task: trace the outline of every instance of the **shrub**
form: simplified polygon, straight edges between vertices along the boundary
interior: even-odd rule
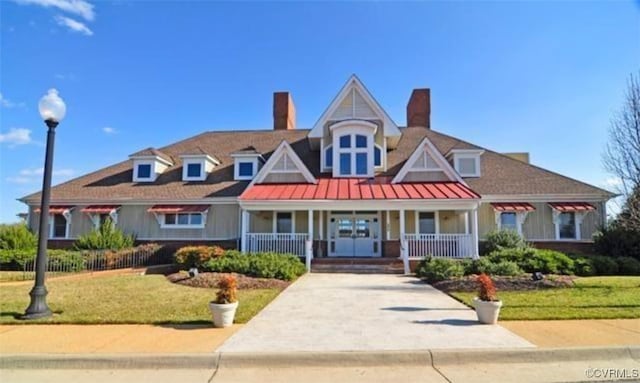
[[[640,261],[632,257],[623,257],[625,256],[616,258],[618,266],[618,273],[621,275],[640,275]]]
[[[306,272],[306,268],[297,256],[289,254],[282,254],[269,252],[263,253],[242,253],[235,250],[227,250],[222,257],[212,258],[203,265],[204,270],[215,272],[223,272],[228,273],[232,272],[254,277],[265,278],[273,278],[283,280],[293,280]]]
[[[226,304],[233,303],[237,301],[237,282],[235,276],[229,275],[222,278],[219,282],[217,287],[219,289],[217,293],[215,303],[220,304]]]
[[[427,257],[420,262],[416,270],[416,275],[420,278],[432,283],[456,277],[460,277],[464,275],[465,271],[463,264],[460,261],[447,259]]]
[[[597,253],[603,255],[613,257],[618,257],[623,256],[628,257],[632,257],[640,261],[640,232],[636,229],[623,227],[618,225],[612,225],[609,227],[603,228],[594,235],[594,247]]]
[[[193,267],[202,268],[210,259],[223,256],[225,252],[221,247],[215,246],[210,247],[206,246],[187,246],[179,249],[174,255],[174,262],[179,265],[183,269],[188,269]]]
[[[494,263],[499,263],[505,261],[515,262],[526,273],[540,272],[547,274],[573,274],[574,263],[572,259],[563,253],[551,250],[528,248],[518,248],[514,249],[505,249],[493,252],[487,257]]]
[[[25,224],[13,224],[11,225],[0,225],[0,249],[6,250],[10,249],[15,250],[26,250],[35,249],[37,246],[37,236],[31,232]]]
[[[490,253],[498,250],[507,249],[527,248],[528,246],[524,239],[514,230],[495,230],[488,233],[485,238],[485,243],[483,248],[486,253]]]
[[[478,298],[483,301],[496,301],[498,300],[495,287],[492,280],[488,275],[484,274],[479,274],[476,280],[478,283],[479,289]]]
[[[23,270],[24,265],[29,261],[35,259],[36,249],[27,250],[21,249],[15,249],[17,250],[9,249],[0,249],[0,270]]]
[[[603,256],[592,256],[588,258],[590,258],[595,268],[597,275],[616,275],[618,272],[618,265],[614,258]]]
[[[88,234],[80,236],[74,243],[74,248],[78,250],[101,250],[105,249],[112,250],[117,250],[125,248],[129,248],[133,246],[135,240],[134,236],[125,234],[113,224],[113,222],[108,217],[104,222],[97,230],[93,230]]]
[[[582,276],[594,276],[597,272],[593,261],[591,257],[577,256],[573,256],[574,266],[574,271],[575,275]]]
[[[523,271],[516,262],[507,260],[500,260],[495,262],[485,256],[477,260],[472,261],[470,265],[465,270],[465,275],[474,274],[487,274],[497,276],[517,276],[523,274]]]

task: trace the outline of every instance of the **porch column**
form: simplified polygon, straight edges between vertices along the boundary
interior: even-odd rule
[[[469,211],[465,211],[464,216],[464,226],[465,234],[470,234],[469,227]]]
[[[405,210],[402,208],[399,212],[399,221],[400,228],[399,226],[400,236],[400,248],[401,258],[403,259],[404,271],[405,275],[410,273],[410,268],[409,264],[408,255],[407,242],[405,236]]]
[[[386,210],[385,218],[386,234],[386,239],[387,241],[391,239],[391,234],[390,215],[390,210]]]
[[[241,219],[241,252],[247,252],[248,244],[248,240],[247,235],[249,224],[249,212],[245,209],[242,210]]]
[[[313,210],[309,209],[308,212],[308,237],[306,242],[305,257],[305,262],[307,271],[311,272],[311,261],[313,257]]]
[[[478,215],[477,208],[476,208],[472,210],[471,220],[472,234],[472,257],[477,259],[479,256],[478,242],[479,238],[478,231]]]

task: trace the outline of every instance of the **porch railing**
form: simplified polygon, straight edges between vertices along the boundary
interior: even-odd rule
[[[421,259],[428,256],[447,258],[472,258],[474,255],[473,238],[471,234],[405,234],[406,251],[409,259]]]
[[[247,251],[252,252],[267,252],[288,253],[300,256],[305,256],[306,249],[305,246],[305,242],[308,237],[308,233],[277,234],[273,233],[246,233],[247,247]]]

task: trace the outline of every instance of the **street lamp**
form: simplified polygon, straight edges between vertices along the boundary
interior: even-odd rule
[[[40,99],[38,107],[41,116],[48,128],[45,159],[40,211],[38,243],[38,250],[36,260],[36,273],[34,286],[30,293],[31,301],[22,318],[23,319],[35,319],[47,317],[53,315],[46,302],[47,291],[44,283],[47,264],[48,223],[51,182],[54,148],[55,129],[59,123],[64,117],[66,112],[66,106],[63,100],[59,97],[56,89],[50,89],[47,94]]]

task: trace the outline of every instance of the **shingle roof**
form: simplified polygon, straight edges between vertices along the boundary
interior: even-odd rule
[[[147,148],[130,155],[130,157],[134,157],[153,156],[158,157],[162,159],[171,163],[173,163],[174,162],[172,158],[168,155],[159,150],[155,149],[155,148],[151,147]]]
[[[233,162],[232,155],[252,148],[267,159],[284,139],[288,142],[314,176],[320,176],[320,157],[318,151],[311,151],[307,136],[309,130],[297,129],[293,130],[224,131],[206,132],[159,149],[150,148],[140,151],[135,155],[161,154],[171,159],[174,165],[170,167],[152,183],[132,183],[132,160],[124,161],[53,187],[51,199],[56,202],[79,200],[97,203],[112,201],[132,200],[151,201],[200,200],[206,198],[239,196],[250,181],[234,181]],[[481,162],[482,177],[464,179],[472,189],[481,195],[520,194],[595,194],[610,197],[610,193],[604,190],[485,149]],[[452,149],[484,149],[464,141],[424,128],[403,128],[401,138],[396,149],[389,151],[387,159],[388,169],[382,176],[391,176],[396,174],[424,137],[428,137],[440,152],[445,154]],[[208,176],[205,181],[191,182],[182,181],[182,161],[179,155],[202,151],[218,159],[220,163]],[[31,203],[39,201],[40,193],[34,193],[21,199]]]

